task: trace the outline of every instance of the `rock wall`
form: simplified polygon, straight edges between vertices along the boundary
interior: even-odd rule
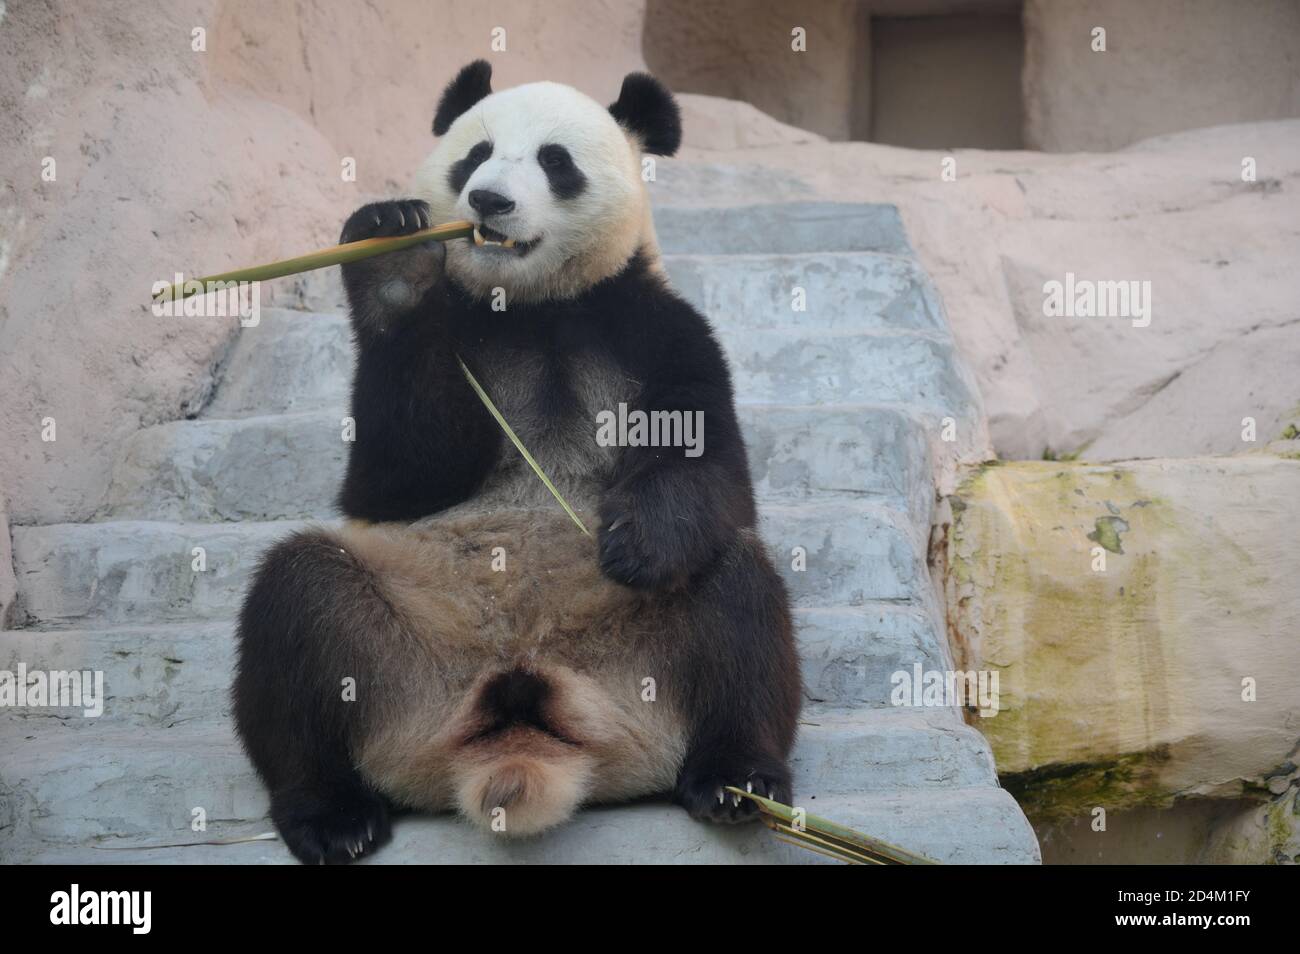
[[[1023,77],[1026,145],[1031,148],[1057,152],[1108,151],[1163,134],[1215,125],[1300,117],[1300,5],[1291,0],[1085,0],[1026,0],[1024,10],[1025,64]],[[1094,52],[1092,30],[1105,28],[1106,52]]]
[[[674,89],[746,101],[779,120],[836,140],[850,139],[856,100],[868,95],[866,8],[852,0],[816,0],[793,7],[781,0],[647,0],[643,47],[648,66]],[[806,44],[803,52],[792,50],[793,29],[802,28]]]
[[[1229,458],[1130,461],[1107,466],[1049,462],[991,464],[973,473],[952,498],[943,546],[950,633],[960,669],[990,669],[1000,674],[1000,712],[977,722],[993,747],[1003,781],[1036,819],[1088,819],[1096,806],[1110,811],[1165,806],[1186,798],[1264,800],[1287,791],[1300,729],[1300,643],[1300,593],[1295,587],[1300,561],[1290,514],[1300,489],[1300,441],[1288,441],[1266,452]]]

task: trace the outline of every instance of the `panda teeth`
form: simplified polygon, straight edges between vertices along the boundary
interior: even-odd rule
[[[474,227],[473,234],[473,240],[477,246],[493,246],[511,249],[516,248],[516,240],[512,239],[505,239],[501,241],[491,240],[484,237],[478,227]]]

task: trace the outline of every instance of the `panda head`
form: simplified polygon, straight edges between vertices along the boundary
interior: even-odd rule
[[[435,222],[463,219],[473,222],[480,233],[472,241],[448,242],[446,266],[451,277],[472,295],[486,298],[497,286],[505,289],[508,302],[570,298],[619,271],[638,250],[658,256],[647,192],[641,173],[642,152],[672,156],[681,141],[680,111],[670,93],[652,77],[638,72],[626,76],[618,100],[607,109],[571,87],[551,82],[532,83],[492,93],[490,64],[481,59],[463,68],[442,94],[432,127],[440,140],[417,174],[414,194],[429,203]]]

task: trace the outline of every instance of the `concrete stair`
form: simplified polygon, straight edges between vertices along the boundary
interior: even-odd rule
[[[939,427],[944,417],[973,432],[980,413],[930,283],[913,257],[893,207],[804,203],[719,209],[660,208],[657,221],[674,285],[708,314],[732,361],[766,539],[795,599],[807,699],[794,760],[797,801],[809,810],[945,862],[1037,862],[1037,841],[1015,802],[998,786],[988,746],[953,708],[894,708],[889,701],[892,672],[951,668],[926,564]],[[261,324],[242,330],[223,363],[217,394],[199,418],[145,428],[124,444],[96,522],[13,528],[21,629],[0,634],[0,669],[103,671],[107,698],[101,718],[57,708],[0,709],[0,860],[97,863],[281,863],[291,859],[278,841],[165,847],[268,832],[265,795],[231,731],[228,693],[233,655],[233,618],[250,574],[267,546],[299,526],[338,519],[332,504],[347,451],[341,435],[353,354],[334,281],[321,275],[298,287],[315,312],[263,309]],[[505,843],[450,817],[405,817],[377,862],[500,862],[807,863],[821,857],[783,844],[760,826],[723,830],[693,823],[677,808],[649,801],[588,810],[559,832],[520,844]],[[207,832],[189,829],[194,808],[206,811]],[[795,287],[806,291],[806,311],[791,309]],[[194,570],[195,547],[203,549],[205,569]]]

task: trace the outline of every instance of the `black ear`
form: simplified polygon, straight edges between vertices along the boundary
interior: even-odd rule
[[[492,68],[488,61],[479,59],[464,67],[445,89],[440,99],[433,123],[433,133],[438,136],[444,135],[457,118],[492,92],[490,83]]]
[[[672,156],[680,146],[682,133],[679,107],[668,89],[648,73],[629,73],[624,79],[618,100],[609,107],[610,114],[626,129],[637,135],[647,152],[665,156]]]

